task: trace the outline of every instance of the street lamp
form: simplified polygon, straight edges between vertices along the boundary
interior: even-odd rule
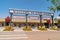
[[[9,9],[10,17],[10,25],[11,27],[12,20],[12,16],[14,12],[13,9]]]
[[[42,28],[42,15],[40,13],[39,17],[40,15],[40,25]]]
[[[27,18],[28,14],[26,14],[26,29],[28,24],[27,21],[27,20],[28,16]]]
[[[54,17],[53,13],[51,14],[52,22],[52,27],[54,24],[53,17]]]
[[[9,9],[9,13],[13,13],[14,12],[13,9]]]

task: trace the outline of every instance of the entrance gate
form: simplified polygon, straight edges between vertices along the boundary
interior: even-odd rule
[[[12,18],[14,15],[15,13],[15,15],[20,14],[25,14],[25,16],[26,20],[25,18],[26,24],[26,28],[28,24],[27,21],[27,19],[29,14],[38,15],[39,15],[40,19],[39,17],[40,21],[40,26],[42,26],[42,20],[45,18],[50,18],[52,21],[52,26],[53,24],[53,13],[43,12],[35,11],[25,10],[21,10],[13,9],[9,9],[10,16],[11,20],[10,23],[10,26],[12,22]]]

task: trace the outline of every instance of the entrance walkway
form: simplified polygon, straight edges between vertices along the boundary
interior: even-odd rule
[[[26,34],[22,31],[12,31],[8,32],[10,31],[4,31],[6,32],[1,31],[0,34],[0,40],[27,40],[28,38]]]
[[[13,31],[3,31],[4,27],[0,27],[0,40],[27,40],[28,38],[28,37],[24,32],[22,29],[23,28],[14,27],[15,30]]]
[[[17,27],[14,27],[15,31],[0,31],[0,40],[60,40],[60,31],[22,31],[22,27],[21,29]],[[0,30],[4,29],[2,28],[4,27],[0,27]],[[34,28],[33,30],[35,30]]]
[[[60,31],[32,31],[30,32],[24,32],[28,35],[28,39],[31,40],[60,40]]]

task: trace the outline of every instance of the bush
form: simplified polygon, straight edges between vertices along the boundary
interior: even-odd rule
[[[25,32],[27,30],[26,26],[24,26],[23,29]]]
[[[13,27],[10,27],[10,31],[14,31]]]
[[[41,30],[46,30],[45,25],[44,27],[43,25]]]
[[[42,29],[41,28],[41,26],[39,26],[38,30]]]
[[[26,29],[26,26],[24,26],[23,29],[25,31],[31,31],[31,27],[29,26],[28,25]]]
[[[58,27],[56,26],[52,26],[54,27],[50,27],[49,29],[54,30],[58,30]]]
[[[31,31],[31,27],[29,25],[27,28],[27,31]]]
[[[53,26],[53,30],[57,30],[59,28],[57,26]]]
[[[45,26],[41,26],[43,27],[39,26],[38,30],[46,30]]]
[[[15,30],[11,27],[7,26],[4,27],[6,28],[2,31],[13,31]]]
[[[9,31],[9,26],[5,26],[5,29],[2,31]]]

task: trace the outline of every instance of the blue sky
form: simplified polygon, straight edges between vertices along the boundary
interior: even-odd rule
[[[9,8],[22,9],[35,10],[45,12],[49,12],[48,7],[52,5],[51,3],[46,1],[47,0],[0,0],[0,19],[1,17],[4,18],[9,15]],[[60,13],[58,12],[59,13],[55,12],[58,14],[55,14],[55,17]]]

